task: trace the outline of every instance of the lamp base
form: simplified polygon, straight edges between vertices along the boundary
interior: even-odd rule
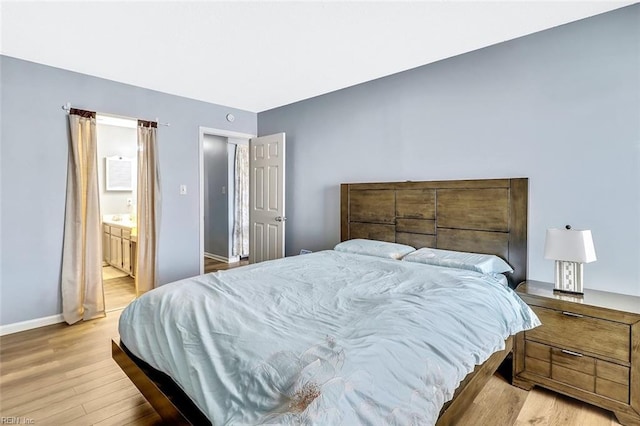
[[[569,296],[584,296],[584,293],[582,292],[576,292],[565,290],[558,289],[554,288],[553,290],[554,294],[561,294]]]
[[[554,292],[558,292],[581,295],[583,294],[583,264],[578,262],[556,260],[555,265],[555,283]]]

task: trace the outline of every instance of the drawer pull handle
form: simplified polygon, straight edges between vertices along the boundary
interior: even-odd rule
[[[570,312],[564,311],[563,310],[562,314],[568,316],[579,318],[583,318],[583,315],[578,314]]]
[[[568,350],[561,350],[561,352],[566,354],[578,357],[582,357],[583,355],[579,353]]]

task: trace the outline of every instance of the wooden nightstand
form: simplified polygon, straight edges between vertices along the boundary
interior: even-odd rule
[[[612,411],[623,425],[640,425],[640,297],[586,289],[583,297],[553,292],[553,284],[536,281],[525,281],[517,287],[516,292],[537,314],[543,325],[532,330],[520,333],[516,337],[514,347],[513,384],[529,391],[535,384]]]

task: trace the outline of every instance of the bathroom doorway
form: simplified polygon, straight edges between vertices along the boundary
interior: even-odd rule
[[[102,225],[103,253],[103,266],[102,271],[106,312],[125,308],[136,296],[134,273],[135,275],[137,233],[136,224],[137,184],[137,120],[101,114],[96,114],[98,177]]]

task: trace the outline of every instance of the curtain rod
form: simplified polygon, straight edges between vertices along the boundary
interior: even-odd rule
[[[139,120],[149,122],[154,122],[158,124],[159,125],[169,127],[170,123],[160,123],[157,117],[155,120],[136,119],[134,120]],[[70,102],[67,102],[66,104],[62,106],[62,109],[69,113],[73,107],[72,106]],[[119,117],[126,118],[133,119],[129,117],[116,116]],[[103,114],[104,115],[111,115],[109,114]],[[102,114],[102,113],[96,113],[98,114]]]

